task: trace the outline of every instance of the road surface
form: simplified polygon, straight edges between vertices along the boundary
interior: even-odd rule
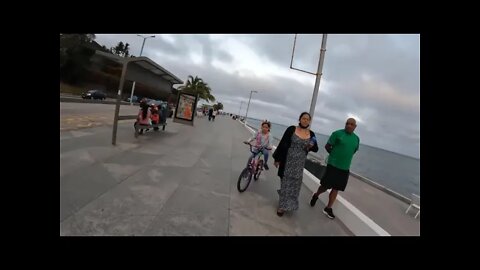
[[[115,110],[115,105],[107,104],[74,103],[60,102],[60,131],[72,130],[107,125],[113,125],[114,114]],[[138,106],[122,105],[120,108],[120,115],[137,115],[139,108]],[[133,121],[132,119],[127,121]]]

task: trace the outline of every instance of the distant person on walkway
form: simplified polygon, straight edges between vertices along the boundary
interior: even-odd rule
[[[218,113],[217,110],[213,110],[212,115],[212,121],[215,121],[215,118]]]
[[[278,146],[273,155],[275,161],[274,165],[278,168],[278,175],[281,179],[281,187],[277,191],[279,195],[279,205],[277,211],[277,216],[282,216],[287,211],[297,210],[299,205],[298,200],[300,190],[302,183],[305,160],[309,151],[317,152],[318,150],[315,133],[309,129],[311,118],[310,113],[304,112],[300,115],[298,126],[291,126],[286,129]]]
[[[261,125],[261,129],[256,132],[255,135],[245,142],[246,143],[251,144],[251,142],[255,142],[253,145],[255,148],[254,152],[248,161],[249,164],[252,158],[256,156],[259,152],[258,150],[263,147],[262,153],[264,156],[264,167],[266,170],[270,170],[267,164],[269,155],[269,150],[273,149],[270,143],[270,131],[271,123],[267,121],[263,121]]]
[[[356,120],[350,117],[346,122],[345,128],[333,132],[325,146],[326,151],[329,153],[328,162],[325,173],[321,180],[321,184],[316,192],[312,196],[310,203],[312,207],[315,205],[319,195],[329,189],[332,189],[329,195],[328,205],[324,208],[323,213],[325,214],[331,219],[335,218],[332,210],[332,206],[337,196],[339,190],[344,191],[346,187],[350,173],[349,170],[353,156],[359,150],[360,139],[354,132],[356,125]]]
[[[213,108],[210,108],[208,112],[208,116],[210,117],[208,119],[210,122],[213,116],[213,110],[214,112]]]

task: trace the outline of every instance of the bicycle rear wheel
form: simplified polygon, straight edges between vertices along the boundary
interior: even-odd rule
[[[238,179],[237,184],[237,190],[240,192],[244,192],[248,187],[251,181],[252,176],[249,168],[245,168],[241,173]]]

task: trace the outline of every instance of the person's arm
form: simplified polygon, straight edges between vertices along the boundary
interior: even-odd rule
[[[258,134],[258,130],[255,134],[246,141],[244,142],[249,144],[253,141],[254,141]]]
[[[268,150],[272,150],[273,148],[273,146],[270,142],[271,137],[269,133],[268,140],[268,142],[266,148]]]
[[[331,144],[327,143],[325,146],[326,151],[330,154],[332,149],[333,149],[333,146]]]
[[[358,137],[358,143],[356,149],[354,150],[354,154],[355,153],[359,150],[360,140]]]
[[[285,143],[286,137],[286,135],[288,128],[287,129],[282,136],[282,137],[278,145],[276,150],[274,152],[272,156],[274,159],[276,161],[280,159],[280,153],[282,148]]]
[[[311,131],[311,135],[314,139],[313,142],[314,142],[313,147],[312,145],[310,149],[309,147],[309,151],[316,152],[318,152],[319,149],[318,146],[315,134]]]
[[[294,132],[295,126],[292,126],[288,128],[287,129],[284,133],[275,151],[272,156],[273,157],[275,162],[274,163],[275,166],[278,167],[281,157],[284,153],[282,153],[288,150],[284,149],[285,147],[286,149],[286,145],[288,138],[288,134],[292,134]],[[293,128],[293,132],[292,131]]]
[[[332,150],[335,143],[336,137],[336,132],[333,132],[329,138],[329,139],[326,144],[325,147],[326,151],[330,154]]]

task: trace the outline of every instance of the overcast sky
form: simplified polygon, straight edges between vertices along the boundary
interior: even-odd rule
[[[312,125],[314,131],[328,135],[335,130],[343,128],[347,117],[354,117],[357,121],[357,131],[362,143],[419,158],[420,132],[420,35],[341,35],[329,34],[319,93]],[[290,63],[294,38],[294,34],[277,34],[191,35],[155,34],[156,38],[147,38],[142,55],[150,58],[183,80],[187,80],[188,75],[199,76],[211,86],[213,94],[227,112],[238,113],[243,100],[241,115],[245,114],[250,91],[255,90],[250,104],[249,117],[268,120],[285,125],[297,124],[299,114],[304,111],[309,111],[316,76],[290,69]],[[298,34],[293,67],[316,73],[320,52],[322,34]],[[130,44],[130,53],[139,57],[143,39],[134,34],[97,34],[96,42],[109,48],[121,41]]]

